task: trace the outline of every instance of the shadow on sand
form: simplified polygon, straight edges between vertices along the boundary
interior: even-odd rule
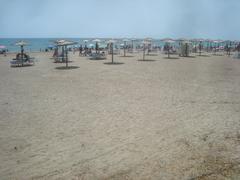
[[[196,58],[196,56],[180,56],[183,58]]]
[[[24,66],[20,65],[14,65],[16,66],[11,66],[11,68],[20,68],[33,67],[35,65],[22,65]]]
[[[146,56],[158,56],[158,54],[146,54]]]
[[[67,63],[64,61],[55,61],[52,63],[62,64],[63,63]],[[72,63],[74,61],[68,61],[68,63]]]
[[[60,66],[62,67],[57,67],[54,69],[61,70],[65,70],[78,69],[80,67],[78,66],[71,66],[65,67],[67,66]]]
[[[148,59],[142,60],[144,59],[140,59],[137,61],[148,62],[155,62],[157,60]]]
[[[209,55],[197,55],[200,57],[212,57]]]
[[[106,65],[121,65],[125,63],[119,62],[112,62],[114,63],[110,62],[103,63]]]
[[[164,59],[181,59],[178,57],[171,57],[167,58],[169,57],[164,57]]]
[[[118,56],[123,58],[125,57],[128,58],[135,57],[131,55],[127,55],[125,56]]]
[[[213,54],[213,56],[225,56],[222,54]]]

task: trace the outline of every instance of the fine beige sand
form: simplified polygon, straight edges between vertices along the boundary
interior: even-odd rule
[[[157,54],[146,57],[149,61],[138,61],[143,55],[134,53],[132,57],[125,57],[115,56],[115,61],[124,64],[112,65],[106,63],[111,61],[110,55],[107,60],[89,60],[76,54],[70,53],[70,58],[73,62],[68,65],[76,68],[67,69],[57,68],[65,65],[52,62],[50,53],[31,53],[36,59],[36,66],[19,68],[10,68],[9,61],[14,55],[0,56],[0,180],[14,179],[18,180],[37,179],[68,179],[101,180],[105,179],[164,180],[240,179],[240,61],[226,56],[210,56],[165,59],[165,55]]]

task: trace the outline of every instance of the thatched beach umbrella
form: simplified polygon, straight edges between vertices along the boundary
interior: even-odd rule
[[[147,47],[147,51],[148,49],[147,54],[148,56],[149,54],[152,43],[153,39],[148,37],[149,38],[145,38],[144,41],[148,42]]]
[[[99,39],[94,39],[93,42],[95,42],[95,47],[96,53],[98,53],[99,43],[100,42],[102,41]]]
[[[24,63],[23,61],[24,51],[24,46],[27,46],[29,44],[27,42],[23,41],[19,41],[15,43],[16,46],[20,46],[21,50],[21,55],[22,67]]]
[[[160,40],[165,43],[166,43],[167,46],[168,58],[170,58],[170,44],[172,44],[176,42],[172,39],[170,38],[167,38]]]
[[[188,41],[188,39],[186,38],[179,38],[174,41],[178,42],[179,47],[181,47],[182,43]]]
[[[72,45],[78,44],[76,42],[64,40],[60,40],[62,41],[59,41],[55,44],[58,46],[62,47],[63,49],[64,54],[63,52],[63,59],[65,55],[66,69],[68,66],[68,51],[67,46]]]

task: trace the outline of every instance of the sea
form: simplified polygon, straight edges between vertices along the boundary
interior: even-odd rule
[[[28,46],[24,47],[25,51],[32,52],[36,52],[43,51],[48,48],[54,46],[54,41],[61,39],[64,39],[72,41],[79,43],[78,44],[74,46],[78,47],[81,45],[83,45],[84,47],[85,43],[84,40],[88,40],[87,44],[88,46],[94,44],[96,44],[92,41],[96,38],[0,38],[0,46],[6,46],[6,50],[7,48],[9,52],[17,52],[21,49],[19,47],[15,45],[15,43],[22,40],[27,42],[28,44]],[[128,43],[127,41],[127,44],[132,45],[133,42],[134,46],[139,45],[140,45],[143,40],[144,39],[135,39],[132,43],[131,38]],[[165,44],[162,41],[155,39],[152,40],[152,45],[155,46],[162,46]],[[100,45],[101,46],[102,45],[103,47],[106,46],[108,39],[98,38],[101,40]],[[123,44],[123,39],[115,39],[116,41],[115,45],[119,45]],[[176,46],[178,46],[178,43],[175,43]]]

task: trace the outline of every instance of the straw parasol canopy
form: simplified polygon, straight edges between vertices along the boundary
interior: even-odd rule
[[[161,41],[166,43],[167,45],[168,58],[170,58],[170,44],[175,43],[175,41],[173,39],[169,38],[163,38],[165,39],[161,39]]]
[[[19,41],[14,44],[17,46],[27,46],[29,44],[27,42],[23,41]]]
[[[93,42],[97,42],[98,43],[102,41],[99,39],[94,39]]]
[[[95,44],[96,54],[98,51],[98,43],[102,41],[99,39],[94,39],[93,42],[97,43]]]
[[[178,38],[180,39],[176,39],[176,41],[181,41],[179,42],[188,41],[188,39],[184,38]]]
[[[148,41],[149,42],[153,41],[153,39],[148,37],[149,38],[145,38],[144,41]]]
[[[65,46],[74,45],[78,43],[76,42],[70,41],[64,40],[65,41],[58,42],[57,45],[60,46]]]
[[[169,43],[174,43],[175,41],[173,39],[169,38],[165,38],[160,40],[163,42],[167,43],[171,44]]]
[[[108,44],[112,44],[116,42],[116,41],[112,39],[107,41]]]
[[[164,38],[162,39],[159,40],[162,41],[173,40],[175,39],[169,38]]]
[[[27,46],[28,44],[28,43],[22,40],[17,42],[16,41],[15,45],[20,47],[21,49],[21,56],[20,56],[22,61],[22,65],[23,67],[24,59],[24,46]]]
[[[77,43],[77,42],[66,40],[59,40],[55,41],[55,44],[58,46],[62,47],[63,53],[63,60],[65,55],[66,61],[65,59],[66,65],[67,68],[68,66],[68,51],[67,46],[74,45],[78,44]]]

